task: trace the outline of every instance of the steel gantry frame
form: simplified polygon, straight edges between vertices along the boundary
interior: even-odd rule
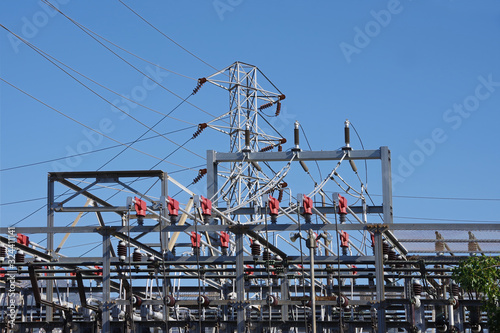
[[[163,171],[155,170],[80,172],[51,172],[48,177],[47,226],[0,228],[0,254],[0,289],[0,328],[5,332],[224,332],[350,332],[480,332],[485,323],[480,308],[482,302],[451,284],[451,269],[469,256],[453,254],[500,254],[500,224],[393,224],[391,157],[388,147],[371,150],[354,150],[349,143],[349,122],[345,123],[345,146],[338,151],[302,151],[299,142],[299,123],[295,123],[293,149],[281,151],[286,141],[278,132],[269,135],[259,126],[272,106],[277,117],[285,97],[257,67],[239,61],[200,81],[194,92],[207,82],[229,92],[229,112],[198,126],[198,134],[207,127],[229,135],[229,152],[207,151],[206,193],[195,193]],[[326,185],[338,179],[354,190],[338,173],[342,163],[349,163],[355,173],[355,161],[380,160],[382,203],[369,205],[364,198],[365,185],[361,180],[360,204],[345,204],[344,211],[340,210],[340,193],[334,194],[332,204],[305,201],[316,195],[325,196]],[[294,188],[283,180],[297,164],[308,174],[307,161],[320,163],[337,162],[329,174],[307,195],[291,195]],[[65,243],[70,235],[78,235],[90,248],[81,257],[66,251]],[[281,203],[271,211],[271,193],[287,189],[288,200],[276,200]],[[180,188],[186,200],[180,203],[168,195],[169,186]],[[46,247],[29,241],[27,235],[47,235]],[[72,224],[60,226],[59,215],[74,216]],[[101,249],[85,257],[96,239]],[[349,239],[347,232],[359,232],[363,239]],[[419,237],[402,238],[405,231],[415,231]],[[367,253],[366,239],[371,237],[373,253]],[[105,199],[97,189],[115,193]],[[138,184],[139,179],[153,182],[152,186]],[[381,215],[381,223],[372,223],[374,215]],[[221,119],[228,119],[229,126],[217,124]],[[356,222],[346,223],[346,214]],[[116,226],[110,216],[120,218]],[[315,224],[307,214],[317,217]],[[87,219],[94,214],[97,222]],[[57,237],[62,240],[56,248]],[[411,244],[423,245],[416,249]]]

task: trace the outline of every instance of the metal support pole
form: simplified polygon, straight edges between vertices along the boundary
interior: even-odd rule
[[[235,235],[236,251],[236,290],[237,312],[237,332],[245,332],[245,308],[244,303],[245,299],[244,280],[244,241],[243,232],[237,231]]]
[[[309,247],[310,253],[310,269],[311,289],[310,294],[311,292],[311,300],[312,322],[312,332],[316,333],[316,305],[315,282],[314,259],[316,244],[316,238],[314,234],[312,229],[309,229],[307,243],[307,247]]]
[[[216,153],[214,150],[208,150],[207,153],[207,196],[210,200],[214,197],[217,192],[218,188],[218,183],[217,170]],[[217,207],[218,205],[217,201],[213,202],[213,207]]]
[[[53,208],[54,204],[54,182],[49,174],[48,178],[47,211],[47,227],[49,228],[54,227],[54,212]],[[47,249],[49,257],[54,255],[54,234],[51,232],[47,232]],[[49,303],[53,301],[53,280],[49,279],[46,285],[47,290],[46,293],[46,299]],[[46,306],[46,320],[49,322],[53,321],[53,308],[49,306]],[[53,273],[50,273],[48,275],[52,277]]]
[[[388,147],[384,146],[380,147],[381,159],[382,181],[383,206],[384,224],[393,223],[392,196],[392,186],[391,163],[391,156]]]
[[[384,273],[382,244],[383,240],[381,231],[378,230],[374,232],[375,241],[374,244],[375,266],[376,288],[376,300],[378,308],[378,332],[386,332],[385,313],[384,303],[385,299]]]
[[[111,242],[109,230],[106,228],[104,228],[103,237],[103,265],[102,285],[103,291],[102,322],[102,332],[111,332],[110,319],[111,312],[110,291],[110,268],[111,256],[110,258],[111,250]]]

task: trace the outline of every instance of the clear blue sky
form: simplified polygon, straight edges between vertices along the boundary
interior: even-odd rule
[[[294,121],[299,119],[314,150],[335,150],[343,145],[343,122],[347,118],[355,125],[367,150],[389,145],[393,158],[395,222],[419,222],[405,217],[425,217],[450,220],[499,221],[500,195],[499,189],[500,95],[500,3],[494,0],[476,1],[391,1],[311,1],[207,0],[203,1],[125,1],[135,10],[164,33],[195,55],[216,68],[223,68],[238,60],[258,66],[287,97],[281,115],[274,123],[291,142]],[[0,224],[6,226],[15,223],[45,204],[47,172],[58,170],[95,170],[120,151],[118,147],[87,155],[24,167],[28,164],[61,158],[84,151],[101,149],[116,145],[112,140],[89,136],[88,130],[28,97],[0,80],[1,134],[1,168]],[[181,101],[165,90],[146,81],[142,75],[111,53],[63,16],[37,1],[3,0],[0,5],[0,23],[45,52],[109,88],[165,114]],[[60,111],[122,142],[134,141],[146,128],[125,116],[4,30],[0,29],[0,77]],[[86,27],[128,50],[154,63],[192,78],[209,76],[214,70],[173,43],[142,21],[117,0],[101,1],[51,0],[64,13]],[[157,69],[117,49],[112,49],[141,70],[155,76],[166,87],[182,97],[188,96],[196,84],[193,80]],[[171,114],[182,121],[167,120],[157,128],[162,134],[211,120],[209,116],[187,104]],[[217,116],[227,111],[227,94],[214,87],[205,87],[189,101]],[[158,161],[130,149],[104,169],[148,169]],[[150,126],[163,116],[139,107],[133,108],[108,91],[82,79],[90,87]],[[223,135],[210,131],[185,146],[203,157],[206,149],[227,150],[228,144]],[[186,184],[191,182],[204,159],[180,150],[169,160],[196,169],[177,173],[175,177]],[[162,137],[133,145],[154,156],[164,157],[176,147]],[[45,225],[46,213],[43,209],[21,222],[18,226]],[[167,136],[177,143],[185,142],[196,129],[192,128]],[[377,183],[378,172],[375,166],[368,185],[373,196],[381,193]],[[403,196],[490,199],[484,200],[418,199]],[[171,172],[181,168],[163,162],[158,168]],[[353,148],[361,148],[353,133]],[[203,195],[203,185],[196,188]]]

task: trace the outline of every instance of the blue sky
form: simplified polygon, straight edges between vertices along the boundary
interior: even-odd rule
[[[343,122],[347,117],[354,125],[368,150],[388,145],[392,152],[394,183],[394,213],[396,222],[434,222],[405,217],[444,219],[444,224],[463,221],[498,221],[500,175],[496,169],[499,164],[500,122],[500,5],[499,1],[292,1],[208,0],[204,1],[173,1],[125,2],[170,38],[215,68],[223,68],[239,60],[259,67],[286,96],[281,116],[273,121],[291,144],[294,120],[300,121],[314,150],[335,150],[343,145]],[[0,85],[1,103],[0,222],[3,227],[17,222],[44,205],[47,172],[59,170],[95,170],[120,151],[118,147],[68,159],[60,159],[83,151],[93,151],[116,145],[112,140],[92,136],[88,130],[35,101],[2,81]],[[0,23],[45,52],[103,85],[165,114],[180,102],[179,98],[146,80],[144,76],[116,57],[66,18],[40,2],[4,0],[0,5]],[[1,28],[0,33],[0,77],[60,111],[122,142],[131,142],[145,131],[145,127],[124,115]],[[50,0],[64,13],[87,28],[151,62],[191,78],[208,76],[216,71],[176,45],[142,21],[117,0],[100,1]],[[165,120],[157,130],[162,133],[185,129],[166,136],[179,143],[186,141],[195,130],[194,125],[211,120],[210,116],[189,105],[183,105],[171,115],[181,120]],[[154,67],[114,48],[120,55],[139,69],[157,78],[164,86],[184,98],[190,94],[197,82]],[[189,101],[214,115],[227,112],[227,94],[216,87],[205,87]],[[88,81],[81,81],[150,127],[163,116],[139,107],[132,107],[116,96]],[[108,170],[149,169],[158,161],[131,149],[104,167]],[[178,151],[169,161],[194,169],[176,173],[176,178],[188,185],[205,160],[186,151]],[[228,140],[212,130],[185,146],[203,157],[206,149],[227,150]],[[162,138],[156,138],[133,146],[154,156],[164,157],[177,146]],[[380,192],[378,167],[369,163],[369,188],[375,199]],[[45,225],[45,213],[44,208],[16,225]],[[311,183],[297,181],[298,192],[307,193]],[[171,172],[182,168],[163,162],[158,168]],[[413,197],[465,198],[489,200],[427,199]],[[351,139],[355,149],[361,147],[354,134]],[[27,167],[21,166],[54,159],[58,160]],[[202,185],[194,188],[204,195]]]

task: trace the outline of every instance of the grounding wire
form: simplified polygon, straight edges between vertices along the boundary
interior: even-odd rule
[[[165,160],[161,158],[140,150],[131,146],[121,142],[103,133],[88,126],[74,118],[64,113],[49,105],[20,88],[0,77],[0,80],[19,91],[38,102],[50,109],[65,117],[78,124],[98,134],[123,146],[129,147],[129,148],[134,150],[142,154],[153,158],[161,161]],[[183,168],[187,168],[187,167],[171,162],[167,161],[166,162]]]
[[[163,85],[152,78],[115,52],[108,47],[90,33],[88,32],[86,27],[71,18],[64,13],[59,9],[54,6],[46,0],[40,0],[43,2],[52,7],[52,8],[60,13],[74,24],[93,39],[112,53],[121,60],[140,73],[144,76],[148,78],[162,88],[175,96],[180,99],[182,99],[182,97],[167,88]],[[201,111],[215,118],[215,116],[203,109],[189,102],[187,103]]]
[[[60,66],[50,59],[36,48],[31,48],[41,55],[47,60],[57,67],[80,84],[114,108],[118,110],[137,122],[148,129],[140,138],[146,134],[150,131],[152,131],[165,139],[170,142],[181,147],[181,146],[174,141],[170,139],[153,129],[156,126],[166,118],[174,111],[185,102],[186,102],[189,97],[192,96],[192,93],[187,97],[182,100],[170,113],[166,115],[151,127],[144,123],[139,120],[115,105],[115,104],[108,100],[103,96],[79,80]],[[182,148],[200,158],[205,159],[204,157],[184,147]],[[6,27],[0,24],[3,28],[10,32]],[[129,148],[125,148],[124,151],[127,149]],[[31,47],[28,43],[27,45]],[[121,153],[117,154],[120,155]]]
[[[9,32],[18,38],[31,48],[41,54],[42,54],[81,76],[102,88],[130,102],[151,111],[161,115],[165,116],[166,114],[147,106],[140,103],[105,86],[78,71],[54,57],[17,35],[7,29]],[[192,125],[198,125],[182,119],[175,118],[169,115],[166,115],[170,118],[177,121],[186,123]]]
[[[194,54],[175,41],[170,37],[157,28],[147,20],[122,1],[118,0],[119,2],[133,13],[143,21],[147,24],[166,38],[172,42],[183,50],[203,63],[208,66],[217,71],[219,70]]]
[[[74,154],[63,157],[56,158],[48,160],[42,161],[21,165],[0,169],[0,172],[8,171],[28,167],[34,166],[38,165],[52,162],[62,160],[69,158],[87,155],[107,150],[116,148],[122,145],[116,145],[93,150],[88,152]],[[158,137],[161,135],[155,135],[143,139],[131,141],[125,144],[131,144],[136,142],[140,142],[153,139]],[[163,135],[167,135],[186,130],[197,126],[189,126],[181,129],[163,133]]]

